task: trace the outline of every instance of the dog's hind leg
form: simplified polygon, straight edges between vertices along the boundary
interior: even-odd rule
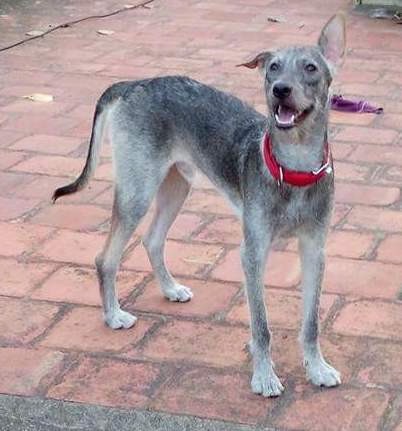
[[[320,386],[335,386],[341,383],[340,373],[326,362],[320,350],[319,337],[319,308],[321,285],[324,273],[325,261],[324,250],[326,233],[321,230],[315,230],[299,234],[299,245],[301,257],[302,271],[303,313],[303,321],[301,335],[301,339],[304,357],[304,364],[306,368],[307,378],[314,384]]]
[[[127,193],[127,190],[121,190],[116,185],[110,231],[103,250],[96,258],[96,265],[99,282],[104,314],[105,323],[113,329],[128,328],[135,324],[136,318],[128,312],[124,311],[120,308],[115,286],[115,281],[116,275],[124,249],[137,226],[147,211],[155,193],[152,188],[148,188],[145,194],[146,187],[141,187],[141,190],[136,190],[132,193]],[[154,191],[158,188],[154,186]]]
[[[190,190],[191,185],[187,180],[179,171],[175,164],[173,165],[160,187],[157,196],[155,214],[147,233],[144,237],[143,242],[148,254],[154,272],[164,296],[171,301],[186,302],[190,300],[193,295],[190,289],[177,283],[172,276],[166,266],[164,254],[165,242],[168,231],[179,212]]]
[[[115,173],[115,191],[110,232],[103,251],[96,259],[96,265],[104,311],[104,318],[107,325],[114,329],[131,327],[137,319],[120,308],[115,287],[115,278],[123,252],[132,234],[147,211],[169,169],[167,156],[162,150],[156,151],[154,141],[148,136],[133,135],[127,132],[121,124],[116,121],[112,128],[111,135]],[[152,157],[152,150],[156,156]]]

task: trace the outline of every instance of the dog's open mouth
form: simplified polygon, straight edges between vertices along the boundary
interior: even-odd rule
[[[305,119],[309,113],[313,110],[312,106],[302,111],[299,111],[292,107],[279,104],[275,110],[274,118],[275,117],[276,126],[280,128],[291,128]]]

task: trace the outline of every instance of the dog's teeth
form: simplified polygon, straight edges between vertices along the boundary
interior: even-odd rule
[[[295,118],[296,117],[292,114],[290,118],[285,121],[284,121],[280,118],[279,111],[278,114],[275,114],[275,118],[276,122],[280,125],[286,126],[290,126],[294,124]]]

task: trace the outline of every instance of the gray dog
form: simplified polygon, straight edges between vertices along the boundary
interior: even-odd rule
[[[263,76],[269,114],[267,119],[237,98],[185,77],[165,77],[129,82],[116,83],[106,90],[97,103],[88,155],[83,171],[76,181],[55,191],[54,199],[83,189],[97,165],[104,127],[108,125],[112,144],[115,179],[115,190],[110,232],[103,251],[96,259],[105,322],[113,329],[132,327],[137,318],[120,308],[115,289],[116,274],[125,246],[156,195],[156,213],[143,241],[163,295],[171,301],[187,302],[193,297],[190,289],[176,282],[165,265],[164,246],[167,233],[189,193],[196,168],[204,173],[230,202],[242,224],[244,236],[241,252],[251,319],[251,336],[250,349],[253,359],[252,391],[265,396],[278,396],[284,389],[274,371],[270,353],[270,336],[264,299],[263,276],[267,255],[274,238],[295,233],[298,237],[302,264],[303,320],[301,335],[307,377],[314,385],[334,386],[340,383],[340,374],[323,359],[318,339],[319,329],[318,308],[325,262],[324,247],[332,209],[334,184],[331,155],[327,140],[329,89],[335,69],[342,63],[345,50],[345,27],[343,15],[337,14],[323,28],[317,46],[287,48],[274,52],[264,52],[243,66],[259,69]]]

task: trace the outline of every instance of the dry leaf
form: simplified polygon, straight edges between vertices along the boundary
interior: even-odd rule
[[[107,30],[99,29],[101,30],[97,30],[97,33],[102,35],[106,35],[106,36],[114,34],[114,31],[112,30]]]
[[[268,22],[277,23],[282,23],[287,21],[284,18],[275,16],[268,16],[267,19]]]
[[[28,99],[35,102],[41,102],[45,103],[52,102],[54,99],[55,98],[51,95],[49,94],[35,93],[34,94],[23,96],[23,98]]]
[[[26,33],[27,36],[42,36],[44,33],[44,31],[40,30],[31,30]]]

